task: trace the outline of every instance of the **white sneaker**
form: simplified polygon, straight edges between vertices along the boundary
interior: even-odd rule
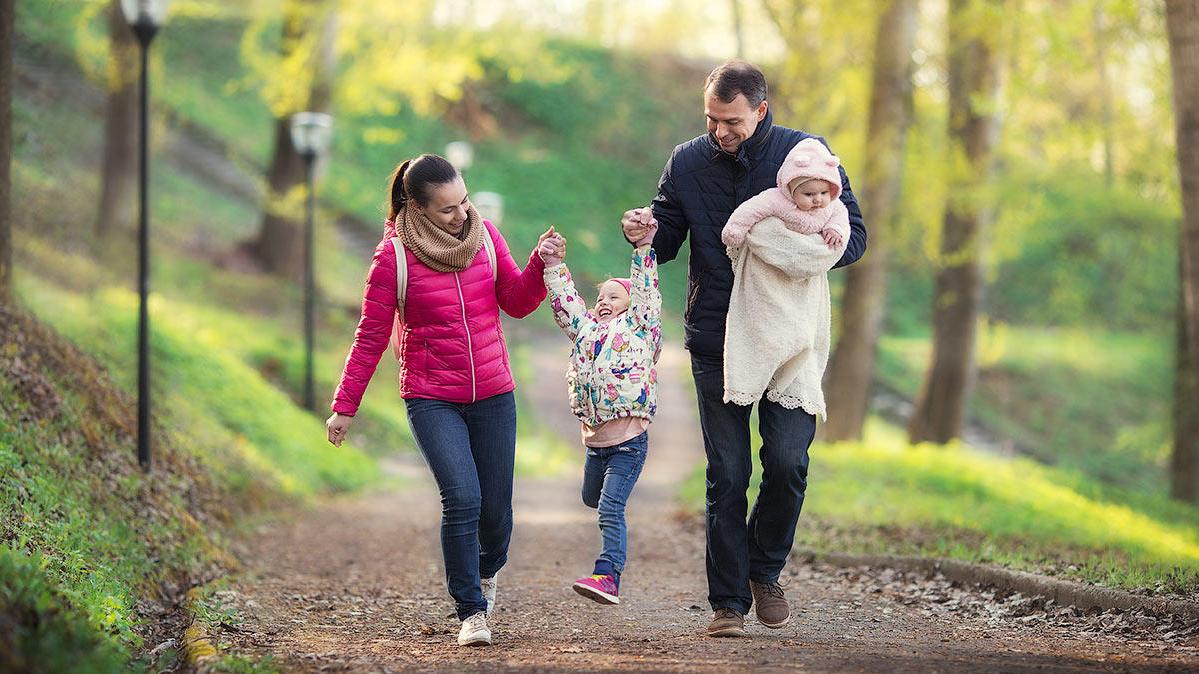
[[[497,583],[498,573],[490,578],[483,578],[480,585],[482,593],[487,603],[487,608],[486,613],[488,617],[493,613],[496,602]]]
[[[491,632],[487,624],[487,618],[485,612],[479,612],[463,620],[458,637],[458,645],[463,646],[476,646],[491,645]]]

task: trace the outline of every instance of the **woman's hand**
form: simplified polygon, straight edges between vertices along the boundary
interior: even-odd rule
[[[338,447],[345,438],[349,427],[353,421],[353,417],[335,413],[330,416],[326,422],[327,436],[329,442]]]
[[[538,252],[545,265],[548,267],[554,266],[563,262],[566,254],[566,241],[563,236],[553,231],[553,226],[547,232],[539,241]]]

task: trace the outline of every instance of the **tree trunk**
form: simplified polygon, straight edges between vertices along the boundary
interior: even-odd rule
[[[1171,463],[1172,494],[1177,498],[1191,502],[1199,501],[1199,411],[1199,5],[1192,0],[1166,0],[1166,14],[1174,92],[1176,143],[1184,217],[1180,231],[1180,290],[1178,311],[1174,414],[1174,444]]]
[[[800,120],[810,129],[821,128],[821,134],[827,137],[835,134],[835,126],[841,120],[827,120],[827,90],[830,80],[825,70],[829,60],[836,57],[826,54],[827,48],[822,49],[825,36],[818,28],[826,19],[824,8],[807,0],[789,0],[781,2],[761,0],[761,7],[787,46],[787,52],[780,69],[780,76],[771,90],[771,103],[775,112],[775,118],[788,117]]]
[[[297,49],[309,48],[313,50],[308,60],[313,71],[312,83],[303,110],[292,110],[276,119],[274,149],[267,175],[268,187],[259,234],[253,245],[254,252],[268,272],[297,281],[302,280],[303,267],[301,225],[303,221],[304,162],[293,147],[290,136],[290,114],[302,111],[327,111],[331,97],[331,83],[333,67],[334,17],[323,0],[295,0],[288,5],[291,9],[285,20],[282,39],[284,58],[288,58]],[[321,31],[317,40],[304,39],[314,31]]]
[[[1093,30],[1096,47],[1095,62],[1099,83],[1099,92],[1105,185],[1110,189],[1114,183],[1114,119],[1112,86],[1108,67],[1107,44],[1110,32],[1107,28],[1102,2],[1097,2],[1093,10]]]
[[[0,304],[6,305],[11,301],[12,253],[11,163],[13,64],[13,52],[15,13],[15,0],[0,0]]]
[[[981,266],[986,230],[992,214],[981,193],[991,176],[993,152],[997,140],[998,118],[994,105],[999,93],[999,61],[992,41],[996,33],[993,25],[983,28],[984,23],[975,10],[1000,7],[1003,0],[950,0],[948,42],[950,174],[934,294],[933,341],[932,362],[908,430],[911,443],[927,441],[944,443],[959,436],[964,421],[967,401],[976,375],[975,350],[976,328],[982,296]]]
[[[831,441],[861,439],[874,372],[877,346],[885,306],[888,235],[896,222],[906,139],[912,116],[912,57],[918,14],[918,0],[892,0],[879,18],[877,26],[873,80],[867,137],[871,149],[866,154],[858,196],[869,216],[870,253],[848,268],[847,282],[841,306],[841,330],[836,348],[830,361],[825,388],[831,415],[821,430],[822,438]]]
[[[96,239],[102,241],[114,232],[132,228],[134,223],[138,180],[137,148],[138,134],[138,98],[137,83],[139,63],[138,44],[123,16],[119,0],[113,0],[108,9],[108,29],[110,40],[107,77],[108,95],[106,107],[100,198],[95,228]]]
[[[732,23],[732,29],[734,34],[735,44],[735,56],[738,58],[744,58],[745,54],[744,47],[744,33],[741,0],[730,0],[730,4]]]

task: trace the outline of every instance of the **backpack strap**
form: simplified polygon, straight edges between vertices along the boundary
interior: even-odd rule
[[[395,253],[396,262],[397,284],[397,303],[396,307],[398,319],[402,322],[404,318],[404,308],[408,279],[408,273],[406,255],[406,250],[398,237],[393,237],[392,241]]]
[[[397,295],[396,312],[392,331],[391,344],[393,352],[398,361],[401,355],[400,336],[402,332],[404,320],[404,311],[408,281],[408,271],[406,250],[398,236],[391,239],[395,253],[397,281]],[[494,241],[488,228],[484,225],[484,231],[483,244],[491,270],[493,283],[498,279],[498,267]]]
[[[493,283],[498,279],[498,272],[497,257],[495,249],[495,245],[491,235],[490,229],[483,224],[484,229],[483,246],[486,251],[491,269]]]

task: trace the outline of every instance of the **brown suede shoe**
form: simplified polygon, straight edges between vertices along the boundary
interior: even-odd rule
[[[777,581],[769,583],[761,583],[751,580],[750,586],[754,601],[754,607],[757,619],[760,623],[769,628],[781,628],[789,622],[790,616],[790,610],[782,587]]]
[[[713,618],[707,629],[707,635],[714,637],[750,637],[744,626],[744,616],[732,608],[716,608]]]

